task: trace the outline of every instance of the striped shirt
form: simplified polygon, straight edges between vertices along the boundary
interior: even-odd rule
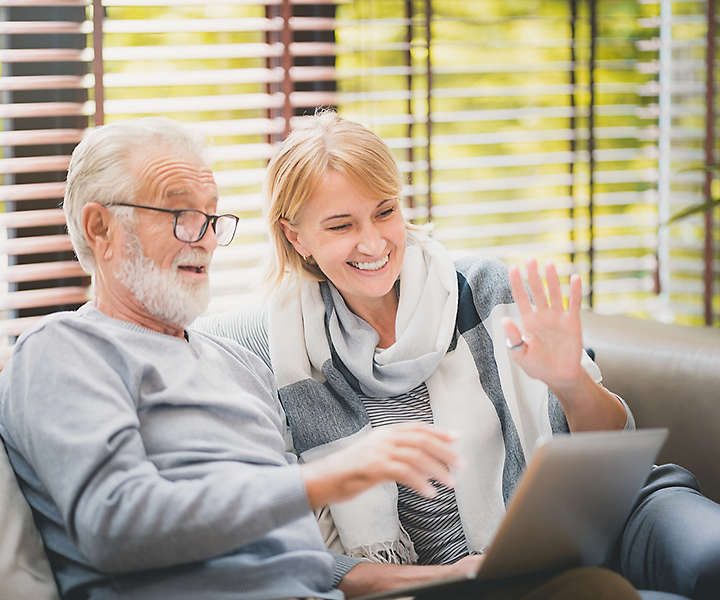
[[[463,531],[454,490],[434,481],[433,483],[438,493],[435,498],[429,499],[402,485],[398,485],[398,509],[400,521],[413,543],[418,557],[418,564],[445,564],[452,563],[468,554],[467,542]],[[429,393],[426,386],[423,382],[411,391],[391,398],[373,398],[360,396],[366,409],[372,427],[376,427],[412,421],[433,424],[433,417],[429,401]]]

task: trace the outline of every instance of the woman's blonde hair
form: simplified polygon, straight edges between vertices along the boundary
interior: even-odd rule
[[[268,165],[264,186],[264,193],[273,251],[273,260],[269,275],[270,281],[276,286],[288,272],[300,276],[305,274],[322,281],[326,277],[313,261],[303,259],[287,239],[280,224],[281,218],[295,224],[299,212],[314,192],[322,177],[330,168],[355,181],[375,198],[399,198],[402,186],[400,173],[388,147],[379,137],[360,124],[341,118],[335,111],[325,110],[303,120],[303,126],[288,135]]]

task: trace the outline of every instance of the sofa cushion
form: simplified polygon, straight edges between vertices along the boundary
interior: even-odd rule
[[[31,598],[35,600],[58,600],[59,596],[40,536],[35,526],[30,509],[19,488],[4,447],[0,440],[0,598],[7,599]]]

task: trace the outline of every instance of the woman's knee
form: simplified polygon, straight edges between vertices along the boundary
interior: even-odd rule
[[[703,550],[697,557],[695,566],[696,580],[695,589],[693,590],[692,597],[697,600],[713,600],[717,599],[720,592],[720,532],[719,532],[712,544],[707,544]]]
[[[695,598],[716,598],[720,583],[720,505],[703,496],[693,485],[685,485],[676,479],[690,473],[678,467],[666,465],[674,469],[665,473],[665,485],[659,485],[658,477],[651,485],[654,489],[648,492],[636,507],[627,524],[622,539],[620,555],[621,572],[639,588],[662,590],[686,595]]]

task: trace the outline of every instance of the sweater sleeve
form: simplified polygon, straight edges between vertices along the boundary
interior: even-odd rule
[[[583,350],[582,355],[581,364],[586,371],[595,382],[602,385],[602,375],[599,367],[595,361],[588,355],[587,351]],[[626,422],[623,430],[633,430],[636,428],[634,417],[630,408],[627,404],[621,397],[610,390],[613,395],[616,396],[623,406],[626,414]]]
[[[257,541],[271,531],[309,514],[310,510],[298,465],[262,465],[226,460],[202,477],[166,479],[146,454],[136,406],[120,368],[104,358],[113,351],[107,340],[90,344],[71,329],[59,335],[37,332],[23,339],[2,375],[0,414],[8,440],[28,461],[61,515],[69,536],[93,566],[104,573],[156,568],[208,559]]]
[[[347,573],[363,560],[362,559],[356,558],[330,551],[335,560],[335,565],[332,584],[333,588],[337,588]]]

